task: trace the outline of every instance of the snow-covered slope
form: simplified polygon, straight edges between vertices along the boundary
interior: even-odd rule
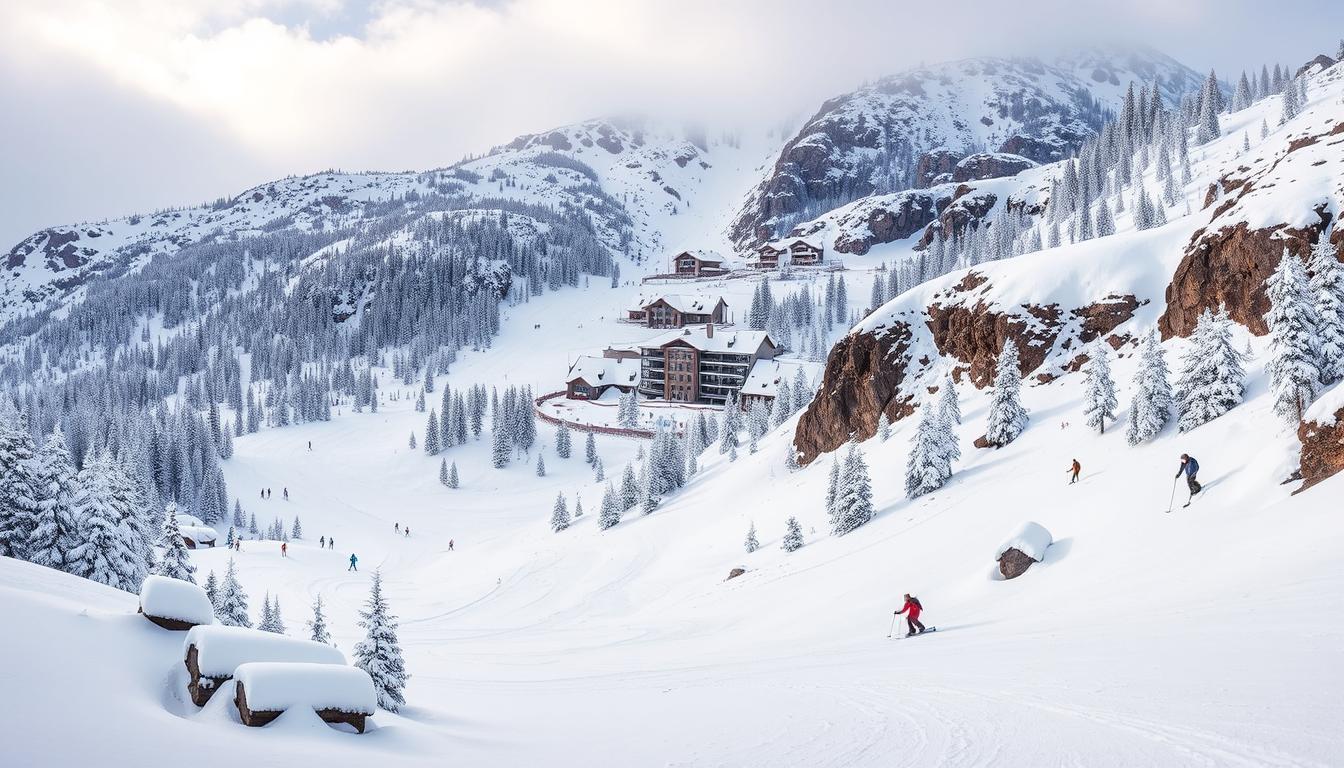
[[[865,195],[925,186],[943,174],[951,175],[957,163],[973,153],[1000,152],[1038,162],[1059,161],[1099,129],[1108,114],[1118,109],[1129,87],[1156,84],[1165,102],[1173,104],[1199,84],[1199,75],[1170,58],[1152,50],[1123,51],[1090,48],[1057,60],[980,58],[927,67],[891,76],[826,102],[782,150],[772,169],[747,196],[732,226],[731,237],[742,247],[786,232],[793,224]]]

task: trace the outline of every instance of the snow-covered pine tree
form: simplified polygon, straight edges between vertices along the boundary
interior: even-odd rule
[[[550,524],[552,528],[553,532],[559,532],[568,528],[571,521],[570,514],[563,493],[559,493],[556,498],[550,520]]]
[[[79,543],[67,552],[67,571],[127,592],[138,591],[146,570],[146,554],[132,529],[125,525],[114,498],[110,475],[111,468],[106,455],[97,455],[87,460],[77,477],[78,491],[72,503],[73,517],[79,521],[78,530]]]
[[[1344,378],[1344,267],[1336,255],[1336,248],[1323,233],[1312,249],[1308,266],[1311,276],[1309,283],[1317,317],[1317,331],[1322,384],[1329,385]]]
[[[933,406],[927,403],[921,410],[920,418],[907,460],[905,480],[905,489],[907,497],[912,499],[942,487],[951,474],[951,451],[948,444],[953,438],[945,422]]]
[[[546,470],[543,453],[539,451],[535,467],[535,472],[538,477],[545,477],[546,473]]]
[[[941,386],[939,404],[939,415],[950,428],[960,423],[962,418],[958,396],[954,382],[950,373],[945,375]]]
[[[203,588],[211,604],[213,609],[217,610],[219,593],[218,595],[219,585],[218,578],[213,570],[209,570]]]
[[[844,535],[869,522],[874,516],[873,500],[871,482],[866,463],[861,450],[856,440],[851,440],[841,473],[838,491],[835,503],[837,514],[833,534]]]
[[[0,474],[0,555],[29,560],[28,547],[32,532],[37,522],[39,498],[38,474],[39,464],[38,453],[25,418],[12,407],[7,397],[0,394],[0,467],[4,467]]]
[[[246,595],[237,579],[236,563],[230,558],[223,578],[219,588],[218,599],[216,606],[216,614],[221,624],[229,626],[252,627]]]
[[[1230,320],[1223,309],[1217,316],[1206,308],[1198,319],[1188,350],[1182,362],[1182,371],[1178,380],[1176,398],[1179,413],[1178,422],[1179,431],[1187,432],[1224,414],[1242,401],[1245,377],[1241,355],[1233,346]]]
[[[1017,347],[1010,338],[1005,340],[1003,348],[998,358],[989,407],[986,438],[989,444],[996,447],[1003,447],[1017,438],[1026,427],[1029,417],[1020,402],[1021,375]]]
[[[294,540],[301,540],[303,536],[303,531],[299,517],[296,513],[291,527],[289,537]]]
[[[169,502],[165,509],[158,544],[160,549],[158,561],[154,570],[155,574],[194,583],[195,568],[192,563],[177,521],[177,508],[175,503]]]
[[[1164,354],[1155,328],[1146,335],[1139,353],[1138,366],[1135,373],[1129,421],[1126,433],[1127,442],[1131,445],[1136,445],[1160,433],[1169,419],[1173,400],[1169,378],[1169,373]]]
[[[825,498],[825,507],[829,523],[833,531],[839,527],[840,523],[837,501],[839,493],[840,471],[839,455],[833,455],[831,465],[828,476],[828,480]]]
[[[326,644],[331,644],[331,639],[320,593],[314,599],[312,606],[312,618],[307,623],[310,633],[310,641]]]
[[[751,521],[744,544],[745,551],[749,554],[758,550],[760,546],[754,521]]]
[[[625,511],[636,505],[639,500],[639,486],[635,472],[631,464],[627,463],[623,469],[620,492],[618,500],[620,511]]]
[[[423,450],[428,455],[437,455],[442,449],[440,438],[440,432],[439,421],[435,409],[431,408],[428,415],[425,431],[425,435],[423,443]]]
[[[417,442],[416,437],[414,432],[412,431],[409,436],[408,445],[409,449],[413,450],[417,450]]]
[[[354,666],[368,673],[374,684],[379,706],[386,710],[395,712],[405,703],[404,688],[409,676],[406,671],[397,633],[397,623],[382,594],[382,581],[380,571],[374,571],[369,598],[359,615],[358,626],[366,630],[366,635],[354,648]]]
[[[735,394],[730,394],[720,418],[720,434],[719,451],[720,455],[734,453],[739,446],[740,413]]]
[[[1270,358],[1267,368],[1276,413],[1296,428],[1308,405],[1315,399],[1322,376],[1319,354],[1318,320],[1301,260],[1285,250],[1278,265],[1266,282],[1266,292],[1271,306],[1265,318],[1270,330]]]
[[[62,570],[72,570],[67,566],[71,550],[81,542],[80,521],[75,510],[75,500],[80,494],[76,471],[67,448],[63,432],[58,425],[44,442],[36,458],[33,481],[36,495],[36,512],[28,532],[28,540],[24,548],[28,560],[39,565]]]
[[[446,485],[449,489],[457,489],[459,486],[459,477],[455,461],[449,467],[448,477]]]
[[[1196,139],[1197,144],[1204,144],[1222,135],[1218,116],[1221,106],[1222,97],[1215,74],[1211,71],[1204,84],[1200,97],[1200,109],[1197,126]]]
[[[1115,420],[1114,410],[1118,405],[1115,385],[1111,375],[1107,349],[1099,338],[1092,344],[1085,372],[1084,412],[1086,425],[1090,428],[1098,429],[1099,433],[1104,434],[1105,420]]]
[[[876,429],[876,433],[879,438],[880,442],[885,442],[889,440],[891,435],[891,424],[884,410],[879,417]]]
[[[648,515],[655,511],[660,502],[659,492],[655,472],[651,466],[652,457],[641,466],[639,482],[639,504],[642,514]]]
[[[581,497],[576,494],[576,501],[573,516],[575,520],[583,516],[584,512],[582,506]]]
[[[585,444],[585,462],[591,466],[597,459],[597,452],[594,433],[590,431],[586,433]]]
[[[493,420],[491,437],[492,443],[492,466],[497,469],[505,468],[510,462],[512,455],[512,441],[509,431],[506,426],[506,422],[496,410]]]
[[[603,530],[609,529],[619,523],[621,518],[621,509],[622,503],[613,485],[609,482],[605,489],[600,507],[598,523],[599,528]]]
[[[563,459],[568,459],[572,451],[572,436],[566,424],[562,422],[557,426],[555,438],[555,444],[557,455]]]
[[[448,466],[445,458],[441,460],[441,464],[439,470],[439,481],[442,485],[447,486],[448,480]]]
[[[782,540],[781,547],[787,552],[793,552],[802,547],[804,542],[801,527],[796,517],[790,516],[786,522],[786,533]]]

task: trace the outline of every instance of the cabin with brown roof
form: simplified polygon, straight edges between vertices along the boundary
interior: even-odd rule
[[[676,254],[672,260],[673,273],[679,276],[694,277],[725,275],[729,271],[723,267],[723,259],[718,254],[711,251],[697,250],[688,250]]]
[[[679,294],[660,294],[651,296],[643,296],[637,299],[638,309],[628,310],[629,319],[636,319],[648,328],[680,328],[689,325],[725,322],[727,303],[721,296],[704,297],[695,295]]]
[[[624,394],[633,391],[638,385],[640,370],[639,364],[629,357],[598,357],[585,355],[579,357],[571,367],[566,382],[566,398],[578,400],[596,400],[613,387]]]

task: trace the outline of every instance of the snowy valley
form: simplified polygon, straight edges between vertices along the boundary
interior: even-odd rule
[[[449,167],[416,173],[324,173],[275,181],[210,205],[40,230],[7,253],[0,307],[0,611],[7,617],[0,703],[5,766],[105,763],[157,765],[178,754],[206,766],[320,761],[327,765],[992,765],[1329,766],[1344,763],[1344,524],[1344,227],[1344,64],[1328,56],[1225,83],[1154,51],[1094,49],[1055,61],[980,59],[917,68],[828,101],[788,140],[599,119],[521,138]],[[907,592],[933,632],[907,635]]]

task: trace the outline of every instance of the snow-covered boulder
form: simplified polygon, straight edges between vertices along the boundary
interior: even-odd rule
[[[329,723],[347,723],[363,734],[365,727],[365,718],[375,713],[377,698],[371,678],[360,668],[331,664],[265,662],[248,662],[235,669],[235,703],[244,726],[264,726],[290,708],[302,707],[314,710],[321,719]]]
[[[194,703],[203,707],[221,683],[229,680],[240,665],[250,662],[284,662],[345,665],[347,661],[340,651],[329,645],[246,628],[211,625],[194,627],[188,633],[184,643],[185,652],[184,661],[190,675],[188,688]]]
[[[140,611],[147,619],[166,629],[178,631],[189,630],[198,625],[209,625],[215,621],[213,607],[205,591],[201,587],[186,581],[152,574],[144,580],[139,593]]]
[[[1015,578],[1025,572],[1033,563],[1042,561],[1048,548],[1054,542],[1050,532],[1040,524],[1029,521],[1021,526],[1014,535],[998,548],[995,557],[999,565],[1000,572],[1005,579]]]

